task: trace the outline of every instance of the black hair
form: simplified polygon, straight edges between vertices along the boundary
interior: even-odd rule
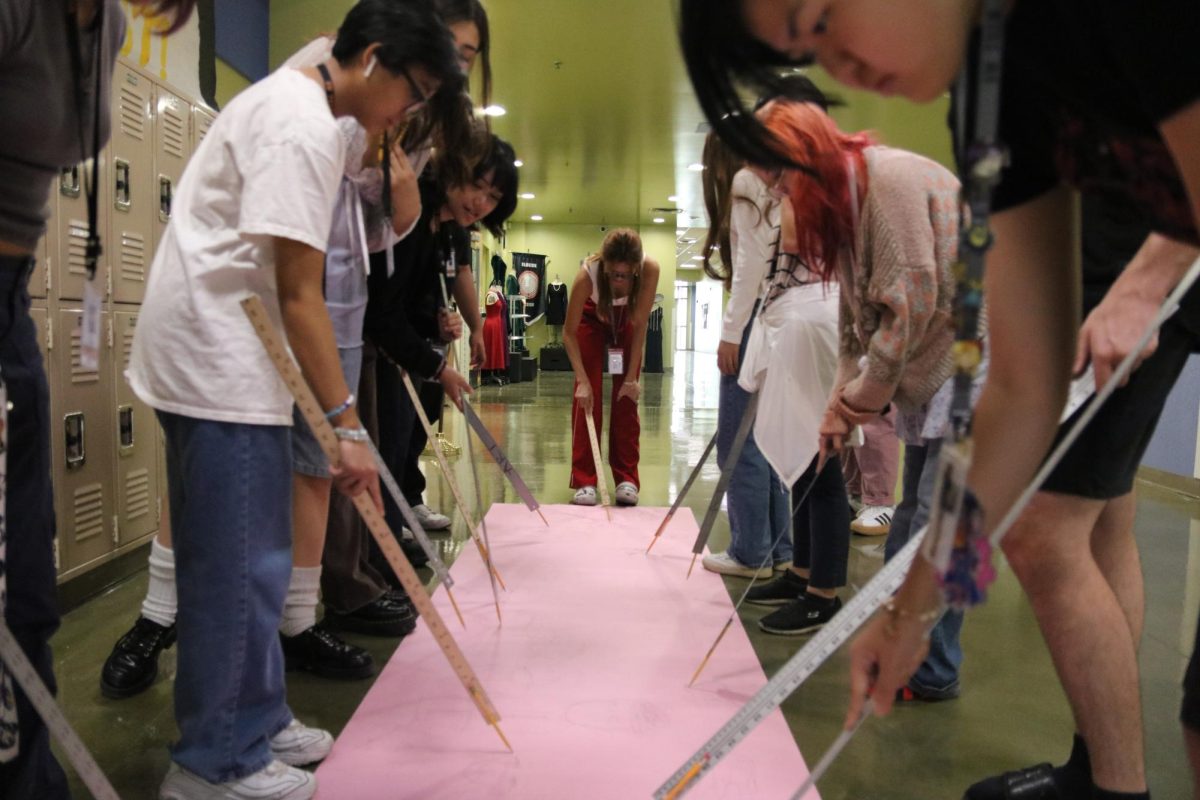
[[[751,35],[743,19],[740,0],[680,0],[679,34],[682,53],[698,102],[712,128],[732,150],[747,161],[764,166],[805,168],[792,160],[747,106],[739,89],[744,85],[767,97],[791,97],[787,84],[798,75],[781,75],[781,68],[807,66],[812,59],[792,59],[764,45]]]
[[[516,156],[511,144],[494,134],[489,134],[491,138],[490,145],[482,158],[474,168],[474,179],[479,180],[486,176],[489,171],[493,173],[491,183],[494,188],[502,193],[502,197],[494,210],[480,221],[497,238],[501,237],[504,223],[515,213],[518,200],[519,174],[515,164]]]
[[[475,24],[479,34],[479,47],[477,58],[480,66],[481,88],[481,103],[485,106],[490,102],[492,85],[492,75],[490,61],[490,31],[487,11],[479,0],[435,0],[438,11],[447,26],[457,23],[469,21]]]
[[[430,77],[440,83],[439,93],[453,94],[461,90],[463,79],[452,37],[429,0],[359,0],[348,12],[337,34],[332,53],[333,57],[344,66],[374,43],[379,43],[377,57],[380,65],[396,76],[409,67],[419,66],[429,73]]]

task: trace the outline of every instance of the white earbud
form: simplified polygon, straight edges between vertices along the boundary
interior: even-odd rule
[[[363,72],[363,77],[368,78],[370,77],[378,63],[377,57],[373,54],[369,62]]]

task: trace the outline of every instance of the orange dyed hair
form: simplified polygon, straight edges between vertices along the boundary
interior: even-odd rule
[[[854,247],[854,212],[851,207],[849,160],[854,160],[859,205],[865,197],[868,185],[863,149],[875,143],[868,133],[845,134],[818,106],[809,103],[775,102],[759,113],[763,122],[794,161],[805,165],[809,171],[787,170],[780,181],[794,209],[799,257],[810,270],[828,282],[837,278],[838,258],[843,250]]]

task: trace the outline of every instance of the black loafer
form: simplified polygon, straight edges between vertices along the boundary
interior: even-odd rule
[[[287,669],[308,671],[318,676],[340,680],[354,680],[369,677],[374,674],[372,657],[366,650],[347,643],[320,625],[315,625],[294,636],[279,635]]]
[[[396,598],[394,593],[387,593],[376,600],[352,612],[342,614],[326,610],[324,625],[332,630],[342,630],[377,636],[402,637],[412,633],[416,626],[417,615],[408,600],[401,601]]]
[[[152,685],[158,673],[158,661],[160,653],[176,641],[176,625],[164,626],[140,616],[133,627],[118,640],[103,667],[100,682],[101,694],[112,699],[122,699],[136,695]]]
[[[1054,779],[1054,767],[1049,763],[1044,763],[991,777],[977,783],[968,789],[963,800],[1078,800],[1074,794],[1068,795],[1061,793]]]

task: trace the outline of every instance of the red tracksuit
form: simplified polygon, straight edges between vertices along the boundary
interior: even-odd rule
[[[603,412],[602,389],[603,375],[608,366],[608,348],[620,347],[624,352],[623,364],[628,367],[631,355],[633,332],[628,305],[614,308],[613,321],[605,322],[598,317],[596,304],[590,298],[586,303],[576,336],[582,360],[586,369],[593,396],[593,417],[598,436],[602,433]],[[609,432],[609,460],[615,483],[630,482],[640,488],[638,470],[640,427],[637,403],[627,399],[618,400],[617,395],[624,382],[625,375],[613,375],[610,404],[612,415]],[[597,477],[585,420],[577,402],[573,402],[573,442],[571,488],[597,485]]]

